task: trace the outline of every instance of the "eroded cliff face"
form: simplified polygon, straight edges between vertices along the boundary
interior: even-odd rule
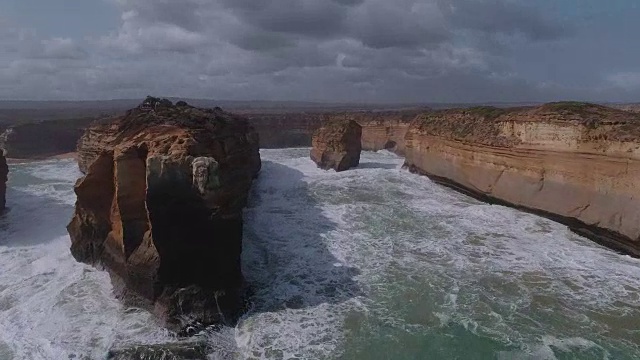
[[[129,299],[136,298],[153,307],[154,311],[170,328],[182,329],[195,323],[204,325],[231,321],[238,316],[242,306],[243,279],[240,267],[242,236],[242,213],[251,183],[260,168],[257,135],[244,119],[217,109],[199,109],[183,104],[179,106],[164,103],[153,111],[138,108],[130,110],[124,116],[110,119],[89,128],[79,143],[79,165],[85,175],[76,185],[77,202],[74,216],[68,227],[72,242],[71,251],[77,260],[91,264],[102,264],[109,270],[117,293]]]
[[[311,140],[313,132],[321,126],[323,119],[322,114],[304,113],[277,113],[273,114],[247,114],[246,116],[259,135],[261,148],[280,148],[307,147],[311,146]]]
[[[402,154],[404,150],[404,137],[411,121],[423,111],[417,110],[399,110],[395,111],[360,111],[311,113],[246,114],[260,136],[261,148],[273,148],[304,147],[311,146],[313,133],[325,122],[344,120],[353,120],[362,126],[362,149],[368,151],[375,151],[386,149]]]
[[[404,138],[412,120],[421,113],[417,110],[405,110],[405,111],[353,112],[337,114],[333,114],[327,117],[328,121],[337,120],[352,120],[357,122],[362,128],[362,150],[369,151],[390,150],[400,155],[404,155],[405,145]]]
[[[362,148],[361,141],[362,129],[360,125],[352,120],[332,120],[324,123],[325,124],[314,133],[312,142],[313,146],[310,155],[312,160],[322,169],[333,169],[338,172],[347,170],[359,165],[360,156]]]
[[[6,183],[8,179],[8,167],[6,159],[4,155],[4,150],[0,147],[0,213],[4,211],[6,204]]]
[[[597,105],[572,103],[554,103],[535,108],[507,109],[483,108],[438,111],[425,114],[412,123],[406,135],[406,165],[413,171],[428,175],[438,181],[488,201],[494,201],[534,211],[568,224],[572,229],[603,244],[636,256],[640,255],[640,118],[634,114]]]

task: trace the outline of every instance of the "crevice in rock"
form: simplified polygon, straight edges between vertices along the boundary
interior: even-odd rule
[[[148,151],[144,145],[143,146],[130,149],[116,160],[116,182],[117,192],[116,199],[119,212],[122,229],[122,239],[125,258],[128,259],[141,243],[145,233],[149,230],[147,210],[145,205],[146,187],[146,160]]]
[[[112,228],[110,218],[113,199],[115,191],[114,184],[114,162],[112,153],[101,153],[90,167],[90,172],[76,185],[75,190],[77,197],[77,208],[82,210],[77,212],[68,227],[72,242],[71,249],[72,254],[77,260],[95,264],[100,262],[104,246],[104,242]]]

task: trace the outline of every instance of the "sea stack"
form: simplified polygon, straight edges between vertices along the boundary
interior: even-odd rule
[[[6,204],[6,183],[8,179],[8,167],[5,155],[4,154],[4,150],[0,148],[0,212],[4,211]]]
[[[72,243],[71,252],[78,261],[104,266],[109,270],[117,295],[148,305],[168,328],[177,330],[235,321],[243,309],[243,278],[240,265],[242,245],[242,210],[245,205],[250,187],[260,168],[258,136],[246,120],[219,109],[199,109],[179,101],[175,106],[168,100],[148,98],[141,106],[130,110],[123,116],[103,120],[87,129],[78,146],[80,170],[86,175],[76,183],[77,200],[75,214],[68,228]]]
[[[420,110],[377,111],[363,111],[332,115],[333,119],[340,117],[355,121],[362,126],[362,150],[367,151],[372,151],[387,150],[400,155],[404,155],[405,136],[411,122],[419,115],[423,114],[425,109]]]
[[[321,169],[333,169],[338,172],[347,170],[358,166],[362,147],[361,141],[362,133],[362,128],[356,121],[350,120],[332,120],[326,122],[318,129],[313,133],[312,143],[311,158]]]
[[[504,109],[486,107],[428,112],[413,122],[406,135],[406,165],[410,170],[430,176],[435,180],[490,202],[495,202],[535,212],[567,224],[575,231],[610,247],[640,257],[640,115],[593,104],[569,103],[550,103],[539,107]]]

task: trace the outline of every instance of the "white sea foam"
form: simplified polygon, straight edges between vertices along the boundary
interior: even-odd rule
[[[307,149],[294,150],[262,150],[265,167],[257,186],[258,200],[248,212],[247,230],[250,234],[245,258],[262,260],[260,265],[251,262],[245,271],[254,282],[263,286],[257,300],[286,303],[288,298],[302,296],[304,309],[279,309],[276,303],[266,311],[259,309],[249,314],[237,330],[239,346],[245,355],[260,358],[296,356],[301,357],[336,356],[349,350],[349,335],[344,323],[355,313],[366,313],[400,332],[428,335],[435,328],[448,329],[458,324],[470,334],[524,349],[524,356],[541,355],[551,347],[545,333],[550,329],[559,339],[577,333],[610,346],[631,346],[635,326],[640,324],[640,262],[610,251],[572,233],[563,225],[509,208],[484,204],[400,169],[403,160],[388,152],[364,153],[360,168],[341,173],[319,170],[308,158]],[[351,291],[338,300],[323,296],[313,297],[315,291],[332,278],[349,284]],[[626,314],[637,320],[619,330],[614,338],[595,335],[599,330],[613,327],[619,314]],[[351,269],[346,273],[329,272],[329,264],[338,264],[340,269]],[[300,275],[317,274],[307,283],[298,283]],[[313,345],[322,338],[322,347]]]
[[[0,359],[67,359],[72,357],[96,359],[104,358],[108,349],[114,344],[124,344],[130,342],[158,342],[170,339],[164,330],[156,326],[148,312],[134,309],[125,309],[113,295],[108,273],[76,262],[69,252],[70,241],[65,228],[71,216],[75,199],[72,186],[79,175],[76,164],[67,160],[60,160],[37,163],[13,165],[11,169],[8,196],[8,213],[0,219]]]
[[[244,272],[255,293],[252,308],[236,327],[208,336],[217,349],[213,356],[259,359],[318,358],[366,359],[371,358],[456,358],[543,359],[568,358],[603,359],[632,359],[640,356],[637,331],[640,326],[640,261],[614,253],[570,232],[565,226],[508,208],[483,204],[400,169],[403,160],[388,152],[363,153],[361,167],[342,173],[320,170],[308,159],[309,149],[262,150],[264,165],[245,214]],[[68,252],[69,240],[64,228],[70,217],[74,198],[71,186],[79,174],[73,162],[57,161],[13,166],[9,195],[10,211],[0,222],[0,359],[64,359],[71,355],[101,358],[111,345],[133,342],[163,342],[171,339],[144,310],[126,309],[112,296],[108,274],[75,262]]]

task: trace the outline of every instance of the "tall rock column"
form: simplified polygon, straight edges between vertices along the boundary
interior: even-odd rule
[[[352,120],[334,120],[325,122],[322,127],[315,131],[312,141],[311,159],[322,169],[333,169],[339,172],[358,166],[362,149],[361,139],[362,135],[362,127],[356,122]]]
[[[85,175],[76,185],[77,202],[75,215],[68,227],[72,242],[71,251],[76,259],[86,263],[103,265],[109,270],[117,294],[127,299],[143,300],[169,328],[179,330],[219,323],[233,323],[243,309],[243,278],[240,265],[242,246],[242,209],[245,205],[250,187],[260,168],[260,161],[257,135],[244,119],[218,109],[199,109],[180,102],[176,106],[165,100],[148,98],[143,106],[130,110],[124,116],[91,126],[79,143],[80,166]]]
[[[0,148],[0,212],[4,211],[6,204],[6,183],[8,179],[8,167],[6,159],[4,155],[4,151]]]

